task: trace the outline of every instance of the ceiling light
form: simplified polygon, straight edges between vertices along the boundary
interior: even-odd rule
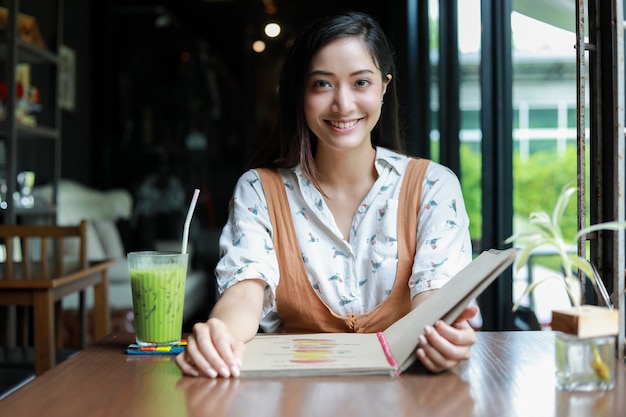
[[[271,38],[275,38],[276,37],[280,34],[281,30],[281,28],[279,24],[275,23],[268,23],[265,27],[264,31],[267,36]]]
[[[256,40],[252,45],[253,50],[258,53],[262,53],[265,49],[266,45],[264,44],[266,43],[261,40]]]

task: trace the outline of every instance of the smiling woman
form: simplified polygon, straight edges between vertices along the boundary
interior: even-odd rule
[[[279,84],[279,121],[275,136],[250,163],[252,168],[239,177],[231,202],[228,221],[219,240],[222,257],[216,267],[221,297],[207,322],[197,324],[187,349],[176,360],[184,373],[197,376],[238,376],[243,358],[243,346],[260,328],[267,332],[350,332],[373,333],[380,332],[423,302],[472,260],[467,216],[458,180],[448,168],[429,160],[415,160],[402,152],[393,62],[390,46],[377,21],[363,13],[342,13],[314,20],[297,35],[286,56]],[[415,355],[430,371],[441,372],[468,358],[476,337],[467,321],[478,313],[476,307],[467,307],[451,325],[442,322],[426,327]]]

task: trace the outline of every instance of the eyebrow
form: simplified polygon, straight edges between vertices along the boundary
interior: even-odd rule
[[[319,75],[326,76],[331,76],[335,74],[333,73],[328,71],[320,70],[314,70],[309,73],[308,77]],[[350,73],[350,76],[354,76],[366,74],[373,74],[375,73],[371,70],[367,69],[361,69]]]

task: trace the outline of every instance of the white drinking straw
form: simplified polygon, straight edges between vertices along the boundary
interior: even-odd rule
[[[189,230],[190,225],[193,214],[198,198],[200,190],[199,189],[195,189],[189,209],[186,218],[184,226],[183,235],[182,248],[181,253],[186,254],[187,252],[187,246],[188,242]]]

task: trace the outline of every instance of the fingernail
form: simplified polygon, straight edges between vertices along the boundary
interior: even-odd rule
[[[433,328],[432,327],[427,325],[427,326],[424,327],[424,330],[425,334],[428,334],[432,332],[433,330]]]
[[[230,373],[229,369],[225,366],[224,366],[219,369],[219,371],[220,375],[226,378],[230,377]]]
[[[416,353],[419,359],[420,358],[422,359],[425,358],[425,354],[424,350],[420,348],[421,349],[418,349]]]
[[[209,367],[207,369],[207,373],[209,377],[214,378],[216,378],[218,374],[213,368]]]
[[[424,335],[420,335],[418,339],[419,339],[419,344],[423,346],[427,344],[427,341]]]
[[[195,369],[191,369],[189,372],[190,375],[194,377],[199,377],[200,375],[200,373]]]
[[[232,376],[236,378],[240,376],[240,371],[238,366],[231,366],[231,372]]]

